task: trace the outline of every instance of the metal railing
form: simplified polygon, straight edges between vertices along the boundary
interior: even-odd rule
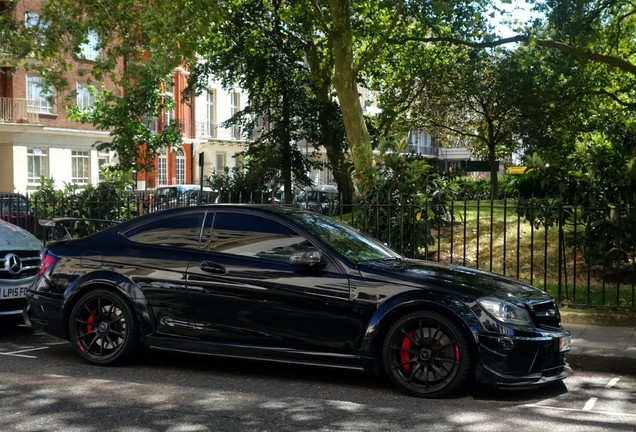
[[[0,97],[0,123],[16,123],[39,124],[39,116],[38,112],[32,112],[37,110],[29,109],[33,106],[34,102],[26,99],[12,98]]]
[[[376,237],[407,257],[460,265],[496,273],[524,281],[545,290],[569,306],[599,307],[607,309],[636,311],[636,206],[626,203],[619,206],[556,206],[548,219],[541,219],[533,216],[546,213],[545,208],[512,200],[492,201],[449,201],[430,208],[407,205],[372,205],[366,204],[340,205],[341,200],[333,200],[326,206],[317,206],[317,210],[324,212]],[[45,240],[46,234],[42,228],[34,229],[34,219],[67,218],[121,221],[172,206],[195,205],[197,201],[166,203],[157,208],[151,197],[152,192],[127,193],[119,202],[80,202],[76,195],[53,202],[44,202],[35,196],[30,198],[31,208],[25,212],[1,212]],[[245,195],[220,195],[219,202],[256,203],[279,202],[271,192]],[[75,222],[82,235],[90,232],[90,224]],[[293,205],[301,208],[302,202]],[[601,223],[607,224],[599,231]]]

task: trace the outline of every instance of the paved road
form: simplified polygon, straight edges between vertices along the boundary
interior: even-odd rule
[[[579,372],[567,382],[531,391],[510,391],[475,389],[447,400],[425,400],[403,396],[382,379],[328,370],[210,359],[196,356],[146,353],[132,365],[114,368],[88,366],[75,356],[69,344],[21,327],[17,329],[0,331],[0,431],[117,431],[128,432],[173,431],[493,431],[636,431],[636,377]]]

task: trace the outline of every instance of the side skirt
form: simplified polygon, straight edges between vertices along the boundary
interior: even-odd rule
[[[327,353],[276,347],[247,346],[241,345],[204,342],[188,340],[184,341],[168,337],[151,336],[146,338],[146,346],[150,349],[165,351],[204,355],[225,358],[235,358],[289,364],[324,367],[365,372],[364,364],[368,363],[368,359],[359,356],[335,353]]]

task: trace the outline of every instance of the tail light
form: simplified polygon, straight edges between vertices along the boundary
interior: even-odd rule
[[[48,270],[54,266],[58,259],[53,253],[47,250],[43,255],[41,261],[40,269],[39,270],[38,277],[40,277]]]

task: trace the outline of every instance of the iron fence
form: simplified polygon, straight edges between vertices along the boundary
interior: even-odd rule
[[[358,203],[345,206],[332,201],[328,206],[313,207],[372,235],[407,257],[460,265],[496,273],[522,280],[547,291],[564,303],[574,307],[579,306],[636,311],[636,212],[633,205],[605,206],[576,206],[554,205],[547,209],[545,203],[521,203],[513,200],[491,201],[447,201],[426,207],[411,204],[387,205],[376,203]],[[126,220],[157,210],[150,193],[139,192],[126,195],[116,202],[84,201],[73,195],[53,202],[31,196],[29,208],[10,211],[0,203],[0,213],[2,217],[33,232],[46,243],[57,235],[41,221],[57,219],[71,235],[86,235],[114,222]],[[220,196],[220,202],[255,203],[279,202],[273,194],[251,194],[247,196]],[[198,204],[192,201],[174,201],[167,206],[180,206]]]

